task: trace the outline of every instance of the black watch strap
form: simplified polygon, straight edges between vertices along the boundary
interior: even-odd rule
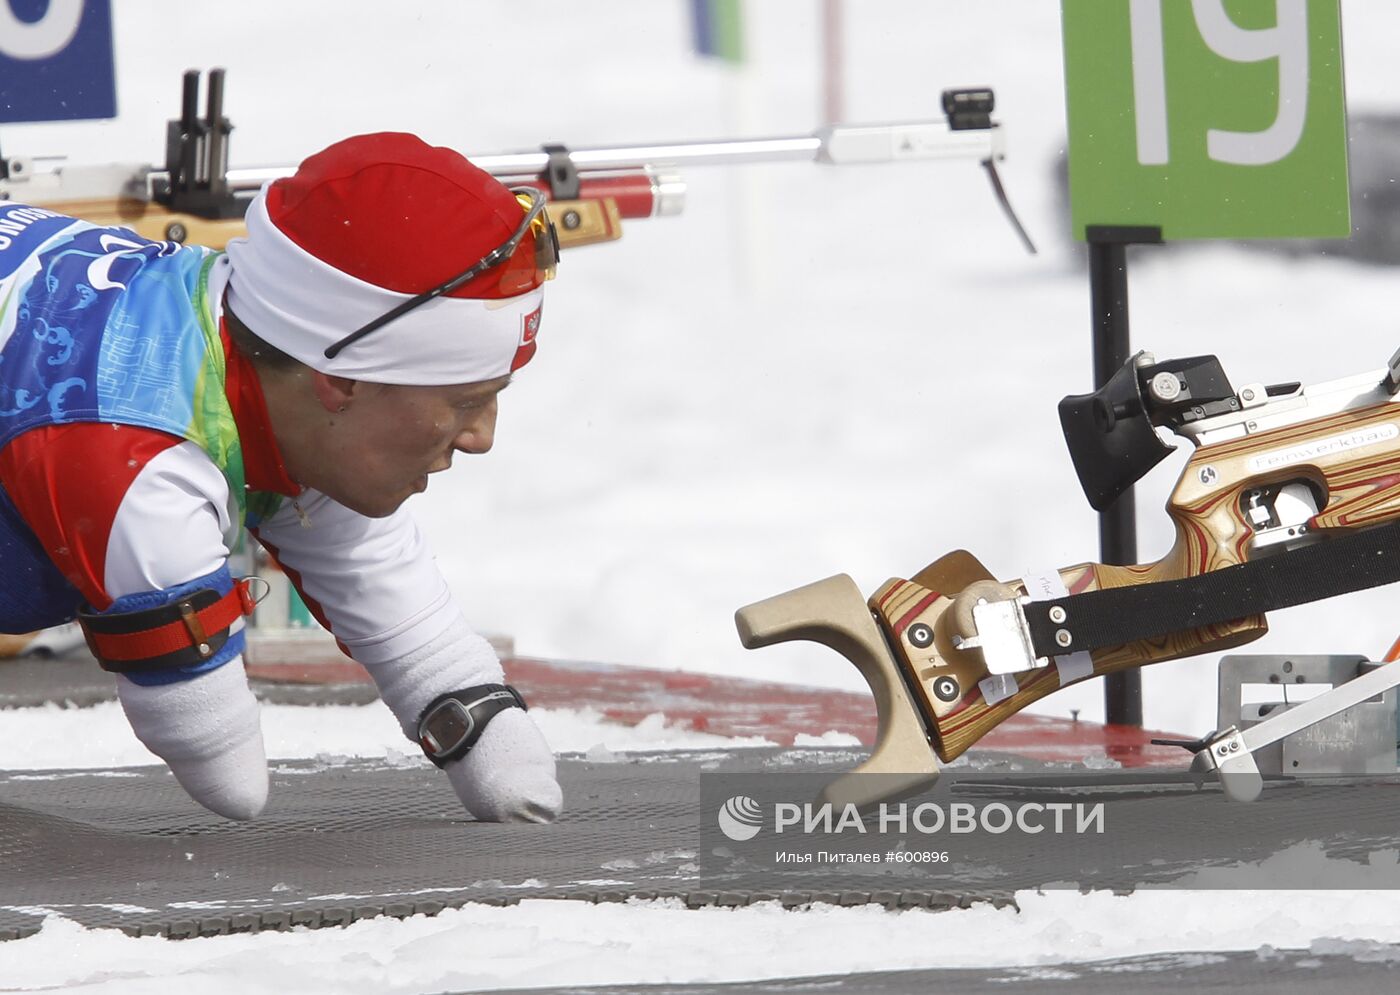
[[[525,701],[516,689],[506,684],[485,684],[442,694],[429,703],[420,715],[417,725],[418,740],[426,756],[439,768],[466,755],[476,744],[491,719],[502,711],[512,708],[528,709]]]

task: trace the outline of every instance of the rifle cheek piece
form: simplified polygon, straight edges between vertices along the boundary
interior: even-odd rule
[[[1097,511],[1103,511],[1172,451],[1157,435],[1147,413],[1147,406],[1142,394],[1137,365],[1140,358],[1148,358],[1145,353],[1138,353],[1118,370],[1102,388],[1090,394],[1067,396],[1059,402],[1058,409],[1061,425],[1072,461],[1089,504]]]
[[[1103,511],[1174,449],[1157,437],[1156,425],[1174,428],[1241,409],[1241,404],[1215,356],[1196,356],[1159,363],[1149,354],[1141,351],[1128,360],[1100,389],[1090,394],[1069,396],[1061,400],[1058,411],[1069,452],[1089,504],[1097,511]]]

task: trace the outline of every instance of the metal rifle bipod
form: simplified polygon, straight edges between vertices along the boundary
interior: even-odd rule
[[[1322,694],[1276,713],[1271,717],[1242,730],[1233,726],[1213,733],[1198,744],[1190,744],[1187,749],[1195,748],[1190,770],[1200,778],[1213,771],[1218,774],[1224,794],[1231,800],[1248,802],[1258,798],[1263,789],[1263,778],[1255,758],[1255,752],[1400,685],[1400,664],[1389,663],[1343,683]]]

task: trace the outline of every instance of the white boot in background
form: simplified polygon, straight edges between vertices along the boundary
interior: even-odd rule
[[[75,621],[63,625],[43,630],[37,633],[22,650],[20,655],[34,655],[56,657],[61,657],[84,646],[86,641],[81,626]]]

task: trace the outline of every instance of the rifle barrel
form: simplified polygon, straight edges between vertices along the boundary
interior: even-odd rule
[[[804,161],[835,165],[956,158],[990,161],[1002,156],[1003,133],[999,126],[952,129],[945,120],[878,125],[832,125],[806,136],[718,140],[572,149],[568,153],[586,188],[616,201],[621,217],[663,216],[680,213],[685,187],[675,171],[682,166]],[[153,201],[155,191],[175,179],[191,184],[199,171],[195,161],[180,164],[186,175],[176,178],[145,163],[109,164],[98,166],[58,166],[42,173],[24,169],[23,183],[14,177],[0,181],[0,198],[39,204],[118,196]],[[540,185],[550,155],[542,151],[471,156],[473,162],[507,183]],[[270,181],[293,174],[295,166],[228,169],[226,191],[248,198]],[[207,126],[216,156],[210,167],[221,166],[228,145],[219,140],[223,120],[211,120]],[[222,80],[211,73],[211,117],[218,118]],[[187,76],[183,117],[189,117],[193,102],[189,84],[199,78]],[[196,117],[191,127],[202,132],[207,125]]]
[[[992,158],[1001,156],[1001,136],[998,128],[953,130],[943,120],[898,124],[829,126],[814,134],[789,137],[715,140],[643,145],[569,149],[569,156],[580,171],[634,169],[646,166],[708,165],[792,161],[815,161],[832,165],[944,158]],[[541,151],[468,156],[475,164],[496,176],[540,175],[548,163],[549,155]],[[291,174],[293,167],[229,170],[230,188],[237,190],[257,189],[270,180]]]

